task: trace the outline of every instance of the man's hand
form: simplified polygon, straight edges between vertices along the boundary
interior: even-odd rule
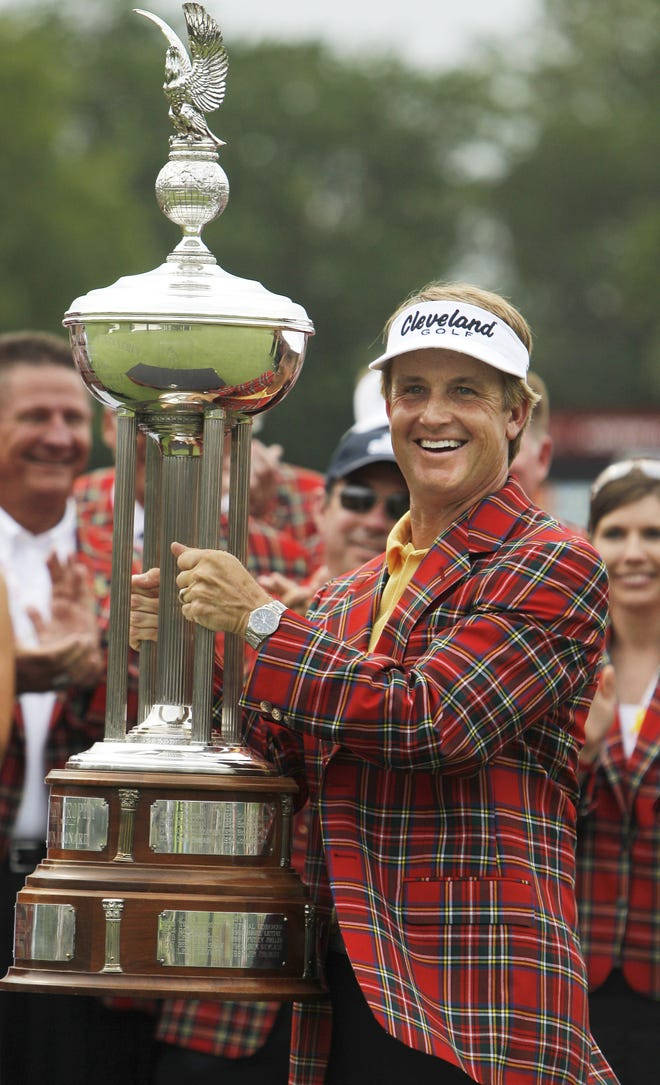
[[[281,445],[273,445],[267,446],[254,438],[251,443],[250,484],[249,506],[250,514],[258,518],[265,515],[275,500],[276,496],[278,479],[278,469],[283,450]]]
[[[610,663],[602,668],[597,688],[585,723],[585,743],[580,755],[580,762],[584,765],[591,764],[598,755],[604,740],[611,729],[615,720],[617,700],[614,668]]]
[[[272,599],[235,557],[222,551],[188,548],[179,543],[173,542],[171,547],[180,571],[176,580],[184,617],[214,631],[223,631],[244,636],[249,616],[252,610]]]
[[[18,644],[16,652],[16,681],[18,693],[40,692],[72,686],[93,687],[101,679],[104,669],[103,656],[100,645],[100,634],[93,599],[84,568],[71,559],[62,564],[53,553],[47,563],[52,583],[51,619],[45,620],[34,607],[27,610],[39,642],[36,648]]]
[[[129,641],[131,647],[137,651],[140,647],[142,642],[146,640],[156,641],[158,626],[158,609],[160,582],[160,568],[152,568],[144,573],[133,576],[130,603],[130,618]]]

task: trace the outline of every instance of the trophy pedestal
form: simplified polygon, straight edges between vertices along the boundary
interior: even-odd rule
[[[276,775],[229,775],[170,772],[112,772],[68,768],[48,774],[51,787],[48,856],[28,878],[16,901],[15,960],[0,988],[92,994],[110,993],[159,998],[178,996],[225,1000],[247,999],[300,1000],[321,996],[314,910],[296,873],[290,868],[290,840],[295,782]]]

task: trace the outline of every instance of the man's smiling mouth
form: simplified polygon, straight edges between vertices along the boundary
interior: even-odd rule
[[[444,452],[454,450],[463,446],[467,442],[458,440],[446,439],[442,440],[420,439],[416,442],[423,450],[437,452]]]

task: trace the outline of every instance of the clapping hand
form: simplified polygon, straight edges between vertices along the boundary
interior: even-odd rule
[[[585,743],[580,755],[580,762],[586,765],[591,764],[597,756],[606,737],[613,725],[616,713],[617,700],[615,674],[613,664],[606,664],[601,671],[597,688],[585,723]]]
[[[100,632],[93,599],[84,568],[71,559],[61,563],[54,553],[47,562],[52,584],[51,618],[45,620],[36,608],[29,608],[28,612],[38,639],[37,647],[17,645],[16,660],[17,692],[41,692],[73,686],[92,687],[101,679],[105,667],[100,642]]]

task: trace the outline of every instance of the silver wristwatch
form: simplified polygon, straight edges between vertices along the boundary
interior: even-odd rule
[[[258,649],[266,638],[278,628],[281,616],[287,608],[282,602],[273,600],[256,608],[250,613],[245,633],[245,638],[252,648]]]

